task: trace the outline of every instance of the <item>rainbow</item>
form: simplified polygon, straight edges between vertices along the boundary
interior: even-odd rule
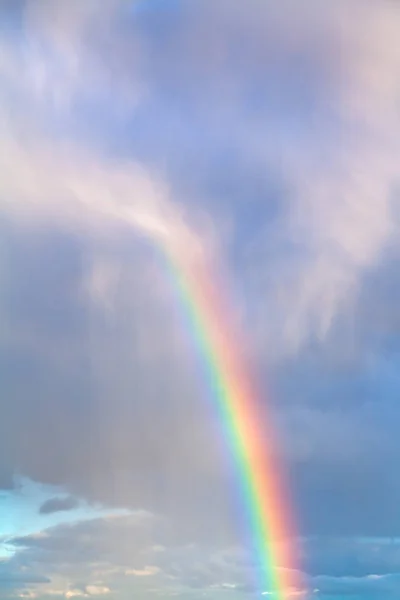
[[[238,351],[238,338],[233,335],[233,323],[229,322],[229,311],[221,303],[224,294],[219,293],[210,268],[204,264],[193,264],[182,256],[183,252],[174,252],[164,247],[163,253],[183,310],[204,367],[210,393],[221,423],[227,445],[235,466],[244,505],[246,525],[250,532],[257,570],[257,583],[258,593],[279,600],[284,600],[300,593],[301,586],[291,541],[295,532],[288,500],[289,496],[283,484],[282,470],[275,455],[272,431],[268,430],[258,406],[258,395],[255,390],[252,378],[247,371]]]
[[[294,538],[295,534],[288,494],[283,479],[283,471],[278,461],[272,426],[268,426],[259,406],[259,396],[252,377],[238,351],[239,341],[228,306],[223,303],[224,289],[216,283],[222,279],[215,276],[215,257],[210,255],[181,215],[168,203],[162,203],[157,196],[152,205],[144,207],[116,207],[97,203],[97,208],[104,214],[122,219],[141,232],[160,256],[163,265],[177,294],[177,298],[202,362],[212,401],[219,419],[229,453],[233,459],[244,507],[246,524],[250,533],[258,577],[257,582],[258,593],[279,600],[286,600],[296,595],[304,596],[304,589],[295,558]]]

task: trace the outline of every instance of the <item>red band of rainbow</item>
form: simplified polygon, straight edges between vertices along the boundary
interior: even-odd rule
[[[251,535],[257,565],[259,593],[280,600],[284,600],[301,592],[301,584],[294,554],[293,541],[295,534],[289,502],[289,496],[283,484],[282,469],[278,463],[272,434],[258,408],[258,395],[238,351],[238,340],[234,338],[227,308],[221,306],[222,294],[218,294],[209,269],[201,265],[186,264],[185,258],[174,253],[166,253],[174,284],[178,288],[179,300],[190,324],[191,333],[204,364],[211,396],[221,422],[226,442],[235,465],[246,512],[245,516]]]

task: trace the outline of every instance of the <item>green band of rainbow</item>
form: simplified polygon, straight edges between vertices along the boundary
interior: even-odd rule
[[[227,307],[221,307],[222,294],[218,294],[209,269],[199,265],[187,264],[183,258],[167,251],[168,267],[179,295],[179,301],[190,325],[191,333],[203,361],[211,395],[219,416],[229,450],[235,464],[246,513],[245,517],[250,529],[255,557],[258,567],[258,579],[259,593],[280,600],[284,600],[298,592],[300,587],[291,542],[294,532],[287,494],[282,483],[282,471],[276,457],[272,433],[258,411],[258,402],[251,378],[247,373],[237,348],[238,340],[232,336],[232,325],[229,321]]]

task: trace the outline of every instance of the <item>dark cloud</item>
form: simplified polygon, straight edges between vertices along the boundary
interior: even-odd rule
[[[50,514],[56,512],[65,511],[69,511],[74,509],[79,506],[79,502],[75,497],[70,496],[65,498],[59,498],[55,497],[44,502],[41,506],[39,510],[40,514]]]

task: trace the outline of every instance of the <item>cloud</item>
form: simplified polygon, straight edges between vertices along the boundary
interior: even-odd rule
[[[0,171],[10,172],[1,189],[2,211],[8,226],[12,270],[5,269],[7,328],[4,342],[14,349],[8,353],[10,390],[17,385],[19,402],[24,405],[25,383],[17,383],[16,371],[21,368],[20,354],[27,354],[28,369],[34,378],[47,371],[48,391],[40,395],[36,386],[31,395],[35,414],[19,425],[19,436],[36,449],[30,456],[11,435],[11,427],[3,437],[3,446],[15,449],[22,470],[36,479],[63,483],[67,480],[72,492],[98,500],[137,507],[162,502],[157,489],[166,484],[170,494],[192,476],[193,462],[205,473],[217,471],[212,443],[206,453],[182,451],[184,445],[191,449],[197,437],[199,449],[208,435],[204,420],[195,423],[201,410],[182,406],[182,398],[199,395],[193,387],[192,366],[184,355],[188,345],[177,320],[170,318],[173,294],[155,248],[160,246],[189,260],[203,253],[203,242],[186,221],[185,210],[171,199],[165,179],[132,160],[110,161],[94,153],[88,144],[61,141],[56,135],[44,131],[38,114],[21,99],[22,108],[5,117],[4,159]],[[96,19],[91,9],[81,11],[76,3],[70,13],[61,11],[55,27],[63,29],[52,43],[52,12],[32,16],[29,11],[22,36],[12,48],[5,47],[5,60],[19,60],[26,36],[33,42],[44,35],[51,48],[73,64],[72,79],[68,108],[55,104],[60,119],[66,110],[72,113],[78,94],[74,85],[84,81],[89,39],[96,45],[102,34],[95,26],[94,42],[88,32]],[[171,400],[169,415],[153,424],[153,415],[162,398]],[[49,56],[40,66],[51,90],[57,87]],[[21,98],[18,83],[7,71],[8,86]],[[51,423],[46,443],[38,442],[38,432]],[[21,72],[20,81],[31,87],[30,68]],[[112,298],[112,310],[105,326],[102,311]],[[47,95],[41,92],[33,102],[48,107]],[[119,408],[115,411],[107,401],[109,394],[116,397]],[[43,460],[49,443],[54,450],[50,461]],[[131,387],[138,389],[138,403],[131,402]],[[37,57],[24,54],[23,60],[34,66]],[[179,431],[180,442],[164,444]],[[103,485],[108,476],[115,478],[116,486]],[[19,138],[18,129],[24,121],[24,143]],[[201,506],[203,492],[191,492]],[[65,407],[67,427],[59,418]],[[9,408],[9,424],[17,416]],[[56,268],[50,253],[58,253]],[[68,19],[80,22],[69,29]],[[93,385],[100,387],[95,401]],[[6,114],[10,107],[6,103],[1,107]],[[129,431],[135,421],[135,435]],[[171,510],[180,510],[171,501]],[[74,445],[69,436],[74,429]],[[147,475],[150,467],[155,479]]]
[[[211,200],[205,203],[208,221],[221,225],[215,205],[221,206],[221,180],[224,174],[225,133],[234,121],[238,123],[231,131],[233,169],[250,161],[253,167],[249,177],[264,181],[267,190],[271,179],[286,191],[274,230],[265,216],[250,235],[242,230],[241,205],[250,213],[255,200],[244,192],[236,196],[233,212],[229,203],[231,242],[245,270],[241,275],[249,304],[243,307],[264,351],[266,339],[274,351],[293,352],[310,339],[325,337],[341,311],[352,310],[364,273],[379,261],[382,250],[395,233],[392,217],[392,189],[396,182],[397,153],[391,118],[395,111],[394,74],[398,59],[392,24],[398,11],[385,2],[376,7],[355,2],[337,4],[325,15],[315,2],[307,2],[306,16],[288,17],[288,7],[295,8],[291,2],[278,9],[274,3],[252,1],[245,9],[231,9],[227,4],[193,3],[192,9],[183,11],[182,20],[164,23],[167,42],[175,34],[177,43],[162,54],[153,33],[159,18],[156,10],[129,20],[127,40],[140,38],[144,45],[136,60],[147,63],[145,73],[152,102],[144,99],[137,107],[137,119],[145,123],[149,110],[154,113],[153,103],[164,96],[168,83],[160,70],[173,79],[172,63],[182,79],[177,91],[181,107],[181,118],[188,128],[194,117],[204,123],[200,154],[195,164],[177,130],[176,141],[182,145],[187,177],[182,177],[182,167],[173,152],[167,163],[174,197],[179,197],[183,190],[190,190],[194,198],[186,215],[165,197],[159,163],[153,159],[151,176],[131,161],[112,169],[97,157],[85,155],[81,136],[79,151],[74,143],[60,150],[58,140],[40,139],[41,131],[35,124],[29,149],[29,128],[22,146],[12,131],[6,139],[8,163],[3,164],[3,194],[17,196],[25,203],[28,197],[35,214],[44,210],[73,219],[77,227],[87,209],[89,223],[94,214],[131,223],[162,243],[180,240],[175,251],[201,244],[200,239],[184,221],[201,196],[191,183],[193,171],[197,170],[197,185]],[[119,53],[117,14],[124,8],[116,1],[99,15],[90,3],[83,8],[74,3],[55,18],[46,3],[30,4],[26,23],[29,39],[45,37],[50,47],[73,63],[74,83],[68,86],[74,98],[85,84],[86,60],[95,71],[112,69],[107,63],[102,67],[88,59],[106,44]],[[174,101],[156,109],[157,128],[146,130],[154,151],[166,145],[161,135],[163,121],[174,117]],[[210,50],[221,59],[212,62],[198,44],[212,10],[218,33],[210,38]],[[293,112],[296,104],[290,102],[289,85],[301,87],[308,78],[311,97],[305,96],[300,116]],[[229,49],[237,40],[237,22],[246,40],[239,63],[231,64]],[[244,100],[255,80],[259,82],[257,92],[264,100],[258,112]],[[291,136],[284,124],[288,114],[296,114],[301,130]],[[51,90],[57,88],[49,60],[41,60]],[[290,111],[280,116],[270,103],[275,96],[283,108],[288,101]],[[206,93],[219,100],[211,108],[200,103]],[[25,188],[11,170],[23,164]],[[268,215],[271,198],[262,193],[262,214]],[[197,96],[184,96],[188,83],[196,83]],[[213,87],[220,81],[230,83],[223,94]],[[217,185],[206,175],[217,168]],[[93,89],[101,96],[102,86],[96,79]],[[124,61],[117,76],[125,82]],[[342,50],[349,57],[345,64],[339,61]],[[143,50],[155,49],[145,62]],[[319,124],[328,130],[322,141]],[[276,163],[276,144],[279,143],[279,168]],[[111,18],[111,25],[105,34],[105,22]],[[68,113],[80,113],[75,104]],[[223,115],[217,128],[215,115]],[[204,211],[197,208],[193,221]],[[187,52],[188,30],[192,41]],[[385,48],[377,42],[385,38]],[[266,37],[265,30],[276,32]],[[252,43],[247,42],[250,28]],[[304,79],[295,79],[299,71]]]
[[[126,40],[141,39],[142,49],[134,60],[145,63],[145,76],[151,100],[143,100],[135,109],[143,123],[159,98],[163,99],[171,79],[176,85],[183,123],[196,119],[204,123],[200,153],[194,165],[178,127],[176,138],[185,154],[187,177],[178,182],[175,175],[183,173],[173,152],[167,162],[176,195],[191,186],[192,170],[197,169],[197,181],[210,198],[206,209],[215,219],[216,190],[209,186],[204,173],[217,165],[220,170],[227,128],[237,122],[230,131],[234,163],[252,160],[258,167],[253,175],[261,180],[271,171],[288,193],[273,236],[268,221],[258,227],[256,236],[243,236],[240,219],[230,210],[232,226],[242,245],[236,250],[247,264],[247,287],[252,290],[252,303],[247,310],[257,319],[261,345],[273,338],[273,347],[293,351],[312,337],[325,337],[339,312],[351,308],[350,298],[355,300],[362,275],[379,260],[382,249],[395,232],[391,217],[392,189],[396,182],[397,148],[392,125],[395,112],[395,73],[399,59],[396,49],[394,21],[399,18],[397,9],[385,2],[377,6],[340,2],[324,14],[316,2],[309,1],[303,15],[298,12],[291,1],[277,8],[275,3],[253,1],[244,9],[196,2],[182,13],[182,21],[164,22],[164,44],[174,35],[177,43],[166,46],[164,54],[153,33],[160,15],[151,10],[128,20]],[[4,194],[28,195],[9,186],[19,183],[9,166],[25,164],[25,177],[32,201],[35,187],[41,203],[54,204],[56,195],[75,213],[88,203],[81,194],[97,197],[95,212],[124,219],[165,241],[166,227],[174,240],[192,237],[189,229],[182,227],[170,203],[154,201],[154,182],[143,190],[144,178],[130,162],[111,173],[106,164],[85,166],[82,173],[76,167],[89,161],[81,156],[72,161],[53,147],[38,147],[36,126],[35,149],[25,151],[26,142],[9,153],[11,165],[4,165]],[[90,58],[105,46],[120,57],[119,26],[115,16],[123,10],[123,3],[113,2],[99,15],[90,2],[83,8],[76,3],[58,13],[57,21],[45,2],[29,4],[28,33],[34,39],[43,37],[71,67],[73,84],[64,78],[74,98],[85,84],[86,61],[96,74],[102,70],[113,72],[108,61],[101,67]],[[165,145],[162,135],[162,121],[172,119],[176,107],[173,101],[156,110],[157,128],[146,130],[154,152]],[[232,64],[230,53],[239,33],[247,41],[241,48],[241,60]],[[48,59],[41,62],[50,90],[57,87]],[[209,54],[200,43],[212,13],[215,26],[209,32]],[[289,89],[294,84],[303,94],[296,113]],[[299,128],[291,135],[284,123],[290,114],[296,116]],[[258,111],[245,96],[257,93],[262,100]],[[129,197],[129,218],[122,197],[116,205],[116,196]],[[125,60],[116,75],[125,82]],[[92,89],[100,96],[103,88],[97,79]],[[262,315],[273,313],[276,329]],[[132,171],[121,191],[123,172]],[[189,84],[195,84],[196,94],[186,95]],[[217,101],[203,106],[206,93]],[[280,251],[271,262],[271,244]],[[147,200],[134,207],[132,201],[139,196]],[[284,114],[276,114],[274,97]],[[349,58],[344,63],[339,60],[341,51]],[[14,134],[6,144],[15,147]],[[320,125],[327,130],[321,140]],[[262,199],[268,213],[268,197]],[[220,58],[211,62],[210,53]],[[78,153],[73,145],[68,154]],[[303,90],[307,80],[309,95]],[[125,118],[131,113],[127,104]],[[104,28],[110,18],[112,26]]]
[[[230,590],[245,597],[256,589],[254,578],[254,558],[239,548],[214,549],[205,545],[194,544],[181,546],[174,544],[172,535],[153,515],[138,514],[117,519],[99,519],[95,522],[60,526],[50,531],[46,537],[29,536],[19,541],[23,550],[13,560],[14,564],[34,565],[38,575],[45,571],[52,580],[51,585],[45,584],[38,589],[39,594],[50,594],[52,590],[65,590],[64,594],[89,595],[108,589],[124,598],[126,593],[146,589],[146,581],[151,579],[151,589],[168,593],[180,593],[184,594],[200,592],[215,594],[217,590]],[[367,595],[373,598],[383,594],[395,599],[400,581],[394,571],[399,563],[399,548],[396,540],[380,538],[310,538],[302,540],[303,565],[309,572],[301,575],[309,590],[318,590],[315,596],[324,598],[324,594],[350,596]],[[164,546],[155,546],[149,532],[154,525]]]
[[[118,410],[88,399],[95,386],[115,397],[125,389],[150,388],[149,396],[160,395],[166,381],[177,378],[169,387],[177,414],[193,391],[190,369],[179,369],[186,346],[179,335],[178,319],[166,327],[173,303],[157,260],[137,241],[138,232],[186,258],[213,246],[213,234],[227,244],[223,254],[229,271],[232,251],[240,259],[239,294],[247,297],[242,309],[264,360],[266,339],[275,352],[299,349],[310,338],[331,332],[334,318],[356,293],[363,275],[377,260],[392,231],[389,188],[395,180],[396,150],[389,115],[393,113],[394,79],[397,57],[392,23],[398,18],[396,9],[339,3],[325,15],[314,1],[295,19],[275,3],[251,1],[245,9],[227,4],[196,3],[182,12],[182,20],[164,23],[164,38],[156,40],[157,10],[131,19],[121,28],[122,3],[112,3],[99,13],[91,3],[56,10],[47,3],[28,3],[19,34],[3,42],[3,73],[9,93],[2,105],[4,126],[1,181],[3,211],[32,244],[22,250],[20,282],[9,302],[21,327],[23,311],[32,311],[28,324],[40,325],[40,336],[25,324],[15,363],[28,338],[44,346],[44,332],[52,315],[54,323],[66,323],[79,332],[73,339],[73,347],[92,342],[54,379],[51,392],[40,399],[40,417],[48,424],[60,418],[50,396],[68,394],[61,391],[60,378],[69,379],[80,360],[91,364],[69,387],[70,393],[82,399],[82,409],[66,409],[82,443],[74,451],[59,426],[53,436],[55,472],[66,461],[68,476],[82,492],[103,495],[103,465],[119,463],[115,487],[129,486],[130,503],[147,480],[144,465],[136,482],[124,483],[130,455],[138,456],[145,435],[141,430],[131,442],[127,424],[136,419],[140,430],[155,427],[154,437],[149,433],[144,456],[151,455],[152,464],[165,465],[165,442],[181,424],[177,415],[170,426],[152,425],[152,411],[160,405],[145,398],[149,409],[128,407],[128,397],[118,401]],[[88,116],[81,105],[83,97],[91,109],[97,99],[112,107],[112,99],[104,99],[105,90],[112,88],[119,98],[124,80],[135,88],[137,70],[122,58],[136,48],[140,47],[134,59],[149,95],[125,104],[123,114],[133,148],[122,157],[112,143],[123,140],[114,111],[109,115],[117,133],[110,132],[97,117],[95,128],[109,143],[104,150],[91,129],[82,130],[75,125]],[[162,136],[164,120],[171,127],[178,109],[183,128],[173,127],[177,148],[162,170],[158,154],[144,162],[135,135],[137,120],[144,118],[144,136],[162,149],[171,140]],[[334,454],[341,420],[307,411],[295,421],[303,433],[312,428],[320,438],[311,449],[314,455],[331,423],[331,450]],[[168,448],[168,468],[180,482],[191,478],[192,463],[188,458],[184,478],[182,460],[173,466],[176,456],[194,443],[189,433],[182,433],[179,443]],[[97,416],[104,430],[113,421],[108,443],[92,432],[99,458],[86,462],[86,430]],[[114,338],[103,328],[100,314],[83,302],[82,287],[102,306],[114,304]],[[249,201],[246,185],[252,180],[261,182],[257,227],[243,228],[241,216],[254,206],[257,187]],[[219,200],[238,163],[242,166],[242,189],[224,211]],[[39,279],[46,258],[48,267],[58,238],[57,260],[64,258],[63,279]],[[193,466],[207,477],[215,458],[213,449],[206,460],[196,458]],[[239,33],[245,39],[238,62],[231,57]],[[198,425],[199,449],[205,442],[209,423]],[[160,384],[149,382],[151,369],[161,369]],[[211,37],[207,53],[201,41],[207,26]],[[197,232],[197,221],[211,223],[203,242],[203,226]],[[44,370],[44,363],[35,358],[34,377]],[[43,462],[29,457],[23,460],[26,469]],[[284,126],[289,114],[295,115],[293,129]],[[37,261],[34,281],[28,279],[35,256]],[[271,198],[270,180],[277,184],[277,198]],[[119,249],[128,237],[135,238],[128,249]],[[46,345],[47,359],[52,353],[54,338]],[[67,135],[59,127],[68,114]],[[199,513],[206,492],[198,491]],[[293,103],[292,88],[304,95]],[[277,206],[274,219],[268,212],[274,200]],[[226,159],[227,131],[232,150]],[[43,246],[35,246],[39,228]],[[58,100],[50,99],[47,91],[57,93]],[[10,337],[18,338],[15,328],[10,327]],[[22,52],[25,43],[36,52]],[[170,97],[170,86],[176,87],[176,96]],[[165,358],[173,345],[171,363]],[[40,71],[40,83],[31,76]],[[339,61],[342,49],[348,60]],[[59,243],[62,230],[66,247]],[[216,26],[209,27],[211,13]]]
[[[261,113],[268,125],[263,127],[262,119],[256,122],[262,128],[257,138],[258,147],[254,148],[253,129],[249,134],[247,152],[263,152],[267,159],[260,162],[268,167],[279,159],[279,171],[287,189],[286,209],[274,224],[274,229],[264,227],[257,238],[248,240],[246,264],[252,274],[247,284],[254,286],[254,296],[261,303],[252,310],[262,337],[261,343],[287,351],[295,351],[308,340],[324,338],[330,332],[338,314],[351,310],[365,272],[379,262],[383,250],[395,232],[391,209],[397,178],[396,167],[398,148],[393,136],[393,118],[396,108],[395,74],[399,59],[394,40],[393,21],[398,19],[398,13],[385,3],[378,7],[355,2],[337,4],[323,16],[316,3],[308,3],[305,13],[296,20],[284,16],[289,2],[276,11],[268,1],[263,9],[249,15],[276,16],[284,36],[282,45],[276,44],[278,60],[286,58],[277,78],[278,86],[293,74],[292,68],[301,68],[290,55],[289,35],[293,48],[307,48],[300,58],[313,73],[320,96],[305,104],[314,116],[304,129],[287,131],[284,122],[276,137],[271,114]],[[377,75],[384,71],[386,85],[382,88]],[[339,56],[342,51],[349,59],[341,64]],[[325,133],[322,137],[318,127],[323,124]],[[311,47],[314,52],[313,57],[306,52]],[[265,21],[260,20],[260,31],[265,25]],[[264,328],[260,327],[259,319],[264,320]],[[380,41],[383,37],[385,41],[383,50]],[[276,323],[276,332],[270,322]]]
[[[136,577],[148,577],[156,574],[159,572],[159,568],[155,566],[146,566],[142,569],[130,569],[126,571],[127,576],[128,575],[132,575]]]
[[[102,586],[90,585],[86,587],[86,592],[90,595],[102,595],[110,593],[110,589],[105,586]]]
[[[14,591],[21,593],[25,590],[32,590],[42,585],[46,585],[51,581],[48,577],[30,568],[18,566],[14,567],[0,561],[0,593],[3,598],[5,594],[11,593]]]
[[[40,514],[50,514],[56,512],[60,512],[72,510],[79,506],[79,502],[75,497],[69,496],[70,497],[60,498],[55,497],[48,500],[42,504],[39,510]]]
[[[27,536],[13,541],[20,549],[11,561],[11,565],[33,565],[38,573],[46,573],[51,580],[51,585],[44,585],[37,589],[39,594],[50,595],[57,590],[64,594],[90,594],[89,586],[111,589],[112,593],[123,598],[130,594],[145,591],[166,594],[182,594],[205,593],[214,594],[216,590],[231,589],[241,594],[256,590],[254,571],[256,559],[240,548],[218,548],[214,545],[196,543],[188,544],[177,543],[174,533],[166,522],[153,515],[138,514],[116,519],[100,518],[96,521],[69,525],[61,525],[48,531],[46,536]]]
[[[303,540],[302,547],[304,567],[311,577],[345,578],[356,579],[366,579],[372,572],[378,577],[385,577],[399,570],[400,559],[398,539],[393,537],[342,537],[334,536],[318,536]]]
[[[33,534],[11,539],[9,543],[16,550],[4,563],[0,563],[0,587],[16,593],[23,587],[34,590],[38,597],[71,597],[76,594],[83,597],[109,594],[110,590],[126,588],[127,576],[125,572],[137,566],[137,570],[141,571],[141,561],[146,553],[150,556],[153,551],[149,547],[150,534],[153,529],[160,528],[160,522],[157,517],[143,511],[130,515],[100,515],[94,520],[80,521],[76,520],[68,523],[62,523],[50,528],[43,534]]]
[[[400,587],[399,576],[395,575],[381,576],[370,575],[363,578],[338,578],[320,577],[315,579],[316,591],[317,597],[325,594],[335,597],[352,597],[359,598],[360,596],[370,598],[378,598],[385,594],[385,597],[394,598],[397,596]]]
[[[42,576],[38,576],[21,573],[5,572],[3,571],[0,576],[1,587],[13,586],[31,584],[47,583],[49,580]]]
[[[0,469],[0,490],[5,490],[10,489],[14,487],[14,480],[12,470],[11,470],[9,465],[6,466]]]
[[[214,549],[242,541],[236,483],[227,463],[219,425],[206,402],[194,349],[176,302],[175,282],[159,249],[190,265],[206,258],[222,264],[232,285],[220,293],[229,296],[255,349],[260,370],[276,387],[276,418],[291,471],[302,533],[385,535],[398,530],[397,424],[398,349],[392,335],[398,324],[397,290],[397,195],[398,147],[397,90],[399,9],[392,3],[336,2],[327,8],[312,0],[302,3],[249,0],[245,3],[198,1],[161,11],[149,2],[145,10],[113,0],[98,9],[98,2],[19,2],[0,45],[0,103],[1,315],[0,364],[2,383],[0,435],[0,487],[11,487],[9,474],[17,469],[42,482],[62,485],[70,497],[162,515],[161,522],[152,518],[142,532],[106,522],[57,530],[45,537],[19,536],[13,542],[19,557],[42,564],[43,573],[53,572],[64,593],[88,593],[88,586],[126,593],[124,574],[103,574],[119,565],[139,586],[191,590],[225,589],[226,593],[251,593],[251,565],[216,563]],[[352,589],[377,585],[366,579],[382,559],[360,553],[368,568],[352,564],[345,546],[334,556],[337,572],[309,568],[320,589]],[[54,517],[59,492],[34,505]],[[398,559],[393,551],[387,573],[396,572]],[[154,544],[166,549],[152,554]]]
[[[241,241],[236,253],[244,263],[241,275],[250,290],[249,322],[259,332],[261,348],[293,352],[309,340],[324,338],[334,325],[337,315],[352,309],[365,272],[380,261],[381,253],[395,233],[391,210],[397,175],[396,168],[398,148],[393,137],[393,118],[396,108],[395,74],[399,60],[392,24],[399,14],[384,2],[379,7],[355,2],[337,4],[324,14],[316,2],[309,2],[300,16],[291,2],[283,3],[278,9],[273,2],[255,3],[231,11],[223,2],[216,11],[220,44],[235,43],[237,30],[233,24],[240,13],[242,33],[252,26],[252,44],[241,46],[241,64],[231,74],[239,90],[246,94],[250,88],[248,71],[259,83],[255,91],[264,101],[255,115],[229,94],[220,96],[220,102],[231,101],[235,111],[234,117],[224,119],[221,134],[232,124],[229,172],[251,161],[248,186],[256,176],[261,185],[271,172],[284,192],[277,217],[252,227],[244,240],[240,221],[233,212],[232,227]],[[209,168],[221,171],[220,154],[210,151]],[[253,196],[243,195],[243,213],[251,211]],[[287,123],[299,106],[305,111],[292,126]],[[275,93],[282,112],[271,110],[269,103]],[[269,192],[262,198],[267,211],[274,199]],[[303,85],[312,91],[301,105]],[[234,118],[246,128],[246,135],[233,125]],[[386,85],[382,87],[376,74],[384,72]],[[232,202],[227,198],[226,211],[232,215]],[[297,84],[295,95],[286,86]],[[225,62],[218,74],[226,75]],[[340,61],[341,52],[349,58],[344,62]],[[381,39],[385,37],[385,48],[381,49]]]
[[[65,595],[66,598],[71,598],[76,596],[81,597],[103,596],[107,594],[111,593],[111,591],[108,587],[99,585],[87,585],[82,590],[76,589],[69,590]]]
[[[173,253],[185,251],[198,253],[203,251],[202,241],[185,222],[184,211],[168,198],[168,183],[155,173],[132,160],[108,161],[80,139],[66,140],[48,132],[27,102],[23,104],[23,113],[10,111],[7,97],[1,106],[4,131],[3,145],[8,151],[0,166],[5,178],[2,185],[2,210],[22,217],[51,219],[78,229],[84,224],[91,229],[101,226],[113,230],[118,223],[132,228]],[[67,10],[62,9],[55,15],[47,1],[36,3],[27,2],[25,26],[20,38],[12,45],[5,43],[3,77],[12,90],[22,81],[27,87],[28,97],[36,92],[30,77],[38,60],[36,56],[19,52],[24,43],[40,44],[44,35],[47,49],[56,53],[57,65],[73,62],[73,84],[68,78],[62,80],[74,102],[85,85],[85,61],[89,59],[90,67],[96,73],[102,68],[111,74],[111,66],[92,65],[90,58],[98,43],[104,48],[103,27],[110,27],[109,18],[116,19],[122,7],[122,2],[113,2],[99,15],[91,2],[84,6],[74,1]],[[39,65],[52,92],[57,88],[57,70],[52,69],[51,57],[44,50]],[[15,60],[23,62],[19,78],[12,79],[6,68],[7,64]],[[46,106],[46,96],[41,93],[37,100],[41,106]],[[94,89],[99,96],[102,92],[101,85],[95,81]],[[20,140],[19,131],[24,122],[24,141]],[[113,43],[119,28],[115,23]],[[95,31],[94,40],[90,34],[93,27]],[[23,178],[16,173],[24,174]]]
[[[13,488],[2,493],[0,497],[0,510],[2,515],[12,515],[12,518],[3,517],[0,522],[0,559],[9,560],[21,550],[25,538],[29,539],[31,544],[41,545],[47,539],[48,531],[61,524],[71,524],[106,518],[119,517],[129,515],[129,511],[111,509],[97,505],[91,505],[83,501],[77,502],[67,510],[67,506],[54,501],[54,495],[62,491],[59,487],[42,484],[25,478],[15,479]],[[57,500],[63,500],[62,496],[56,496]],[[45,506],[45,510],[40,509]]]

